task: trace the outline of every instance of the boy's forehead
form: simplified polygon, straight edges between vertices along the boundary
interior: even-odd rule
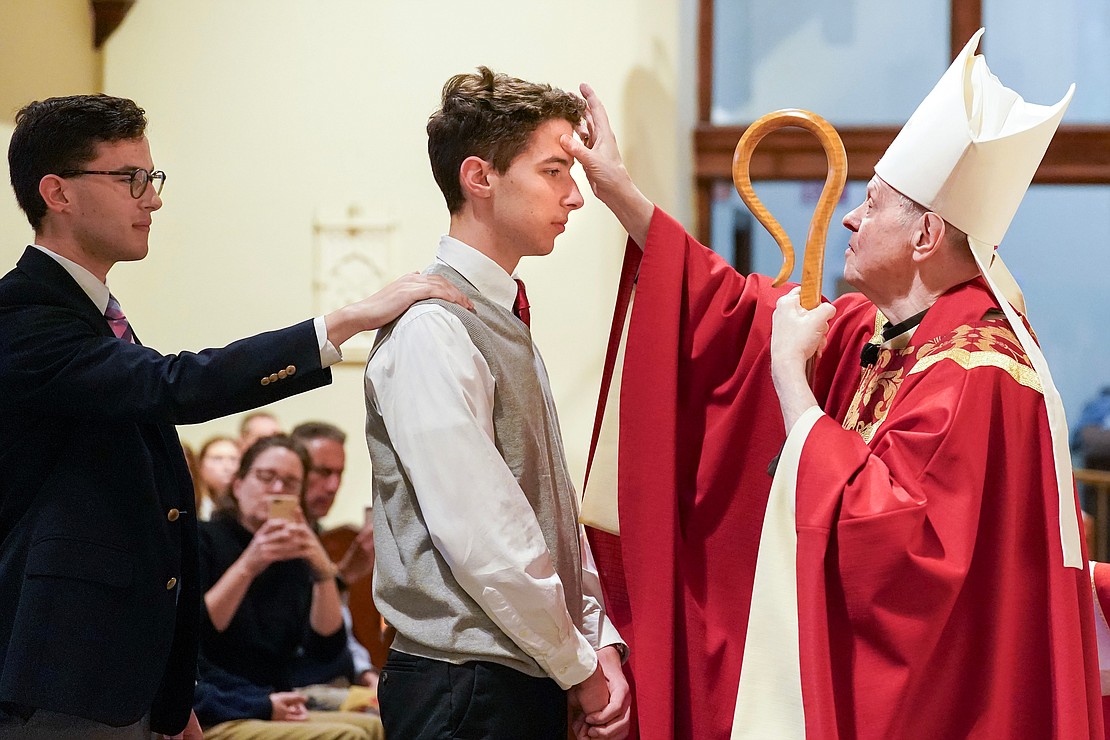
[[[553,118],[543,122],[533,131],[532,138],[550,137],[555,139],[564,134],[573,133],[574,129],[573,125],[567,120],[560,118]]]
[[[574,135],[574,127],[565,119],[550,119],[540,124],[531,134],[523,152],[530,153],[541,158],[549,156],[567,156],[560,143],[560,137],[565,134]]]

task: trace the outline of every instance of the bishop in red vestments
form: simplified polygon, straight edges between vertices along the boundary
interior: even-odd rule
[[[1064,489],[1053,419],[1058,398],[1039,351],[1005,293],[1008,274],[982,244],[999,242],[1068,101],[1023,118],[1039,141],[997,154],[974,139],[946,165],[923,153],[926,168],[949,168],[917,179],[905,175],[906,145],[894,144],[870,185],[867,200],[844,220],[853,232],[845,276],[863,291],[807,312],[799,308],[796,293],[771,287],[766,277],[739,275],[644,199],[627,179],[596,95],[584,87],[593,115],[590,147],[563,143],[582,163],[597,195],[615,212],[632,237],[619,296],[636,280],[620,393],[619,536],[594,533],[612,611],[630,643],[640,737],[649,738],[1102,738],[1102,718],[1090,585],[1083,563],[1073,488]],[[973,53],[978,34],[938,86],[948,104],[996,83]],[[934,121],[947,115],[933,93],[903,132],[940,140]],[[983,199],[965,208],[944,198],[967,181]],[[813,389],[805,382],[804,361],[819,350]]]

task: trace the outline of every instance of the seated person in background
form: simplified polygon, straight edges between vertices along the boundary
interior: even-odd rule
[[[229,494],[231,481],[238,467],[241,455],[237,441],[231,437],[220,435],[209,439],[200,447],[195,478],[198,518],[203,521],[207,521],[222,498]]]
[[[1110,386],[1103,388],[1098,395],[1085,404],[1072,437],[1072,448],[1077,454],[1079,466],[1094,470],[1110,471]],[[1078,486],[1085,524],[1087,528],[1087,543],[1093,558],[1097,547],[1093,517],[1097,508],[1097,489],[1088,482],[1080,482]]]
[[[202,614],[200,675],[194,708],[208,738],[382,738],[380,721],[373,714],[307,711],[305,694],[294,691],[293,670],[301,654],[323,662],[333,661],[347,650],[335,568],[296,506],[280,518],[271,515],[271,498],[281,494],[300,500],[309,463],[308,456],[301,444],[281,435],[260,439],[245,451],[224,506],[200,529],[200,578],[205,593]],[[304,722],[303,728],[292,728],[288,722]]]
[[[265,411],[255,411],[244,416],[240,426],[239,448],[244,451],[259,439],[284,433],[282,426],[274,415]]]
[[[1074,444],[1081,457],[1083,467],[1101,470],[1110,470],[1110,386],[1103,388],[1098,396],[1088,402],[1084,407],[1076,427],[1074,438]]]
[[[330,512],[340,487],[345,467],[345,449],[346,433],[331,423],[310,420],[295,427],[290,436],[306,447],[310,462],[302,499],[302,508],[308,524],[318,536],[324,534],[320,521]],[[371,524],[357,534],[344,555],[338,561],[340,587],[345,590],[354,584],[369,591],[370,582],[358,583],[372,574],[374,563],[373,529]],[[377,686],[378,671],[373,664],[368,649],[357,640],[352,629],[352,617],[345,598],[343,612],[347,630],[347,643],[353,667],[341,676],[353,683],[373,688]],[[323,666],[307,659],[296,675],[302,684],[329,683],[341,675],[335,667]]]

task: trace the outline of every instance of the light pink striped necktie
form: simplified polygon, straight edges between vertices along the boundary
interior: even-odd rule
[[[120,305],[113,295],[110,294],[108,304],[106,309],[104,315],[116,337],[130,343],[134,343],[134,335],[125,315],[122,311]]]

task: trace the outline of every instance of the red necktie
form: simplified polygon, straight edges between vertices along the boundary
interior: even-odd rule
[[[528,302],[524,284],[520,279],[513,278],[517,285],[517,296],[513,308],[513,312],[525,325],[530,327],[530,306]]]
[[[115,297],[110,294],[108,304],[106,309],[104,315],[116,337],[130,343],[134,343],[134,336],[128,321]]]

